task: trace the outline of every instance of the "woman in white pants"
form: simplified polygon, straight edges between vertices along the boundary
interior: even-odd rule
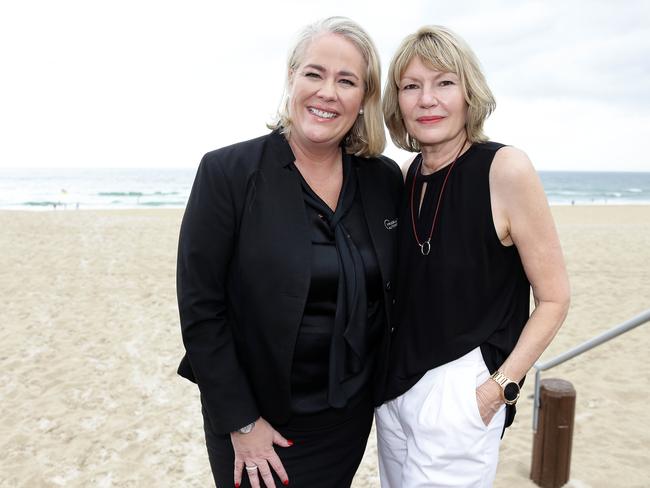
[[[521,150],[488,140],[483,131],[483,123],[496,104],[473,53],[460,37],[443,27],[427,25],[405,39],[391,62],[384,94],[384,116],[395,145],[418,154],[404,166],[406,195],[399,220],[398,273],[393,335],[385,402],[376,412],[380,472],[382,488],[451,487],[490,487],[495,477],[500,438],[514,417],[515,405],[524,376],[546,348],[565,319],[569,303],[569,286],[558,238],[542,185],[528,157]],[[531,287],[536,305],[531,315],[529,308]]]

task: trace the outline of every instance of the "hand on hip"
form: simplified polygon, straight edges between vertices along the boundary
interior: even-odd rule
[[[280,435],[265,419],[261,418],[256,421],[252,431],[246,434],[235,432],[230,434],[235,456],[234,469],[234,479],[236,487],[240,486],[244,467],[253,488],[260,488],[260,477],[267,488],[275,487],[271,468],[275,471],[284,484],[288,485],[288,476],[280,459],[274,449],[274,444],[284,447],[290,447],[293,443]]]

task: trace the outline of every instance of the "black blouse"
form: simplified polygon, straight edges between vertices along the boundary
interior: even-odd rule
[[[341,408],[347,406],[362,394],[372,375],[375,347],[381,334],[384,318],[382,311],[382,283],[378,263],[368,230],[354,172],[348,157],[343,157],[344,179],[336,210],[332,211],[318,196],[301,177],[306,211],[311,230],[312,251],[310,288],[295,348],[291,375],[292,397],[292,411],[297,414],[310,414],[324,411],[332,407]],[[366,304],[362,319],[355,322],[355,307]],[[349,255],[355,255],[363,276],[359,276],[353,259],[349,259]],[[339,224],[339,240],[337,245],[337,228]],[[351,289],[360,286],[364,289]]]

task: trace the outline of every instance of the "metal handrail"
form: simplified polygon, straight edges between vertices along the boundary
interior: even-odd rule
[[[533,431],[536,432],[538,423],[538,418],[540,403],[540,388],[541,372],[550,369],[571,359],[638,326],[650,321],[650,309],[648,309],[637,316],[615,327],[548,361],[543,363],[538,362],[533,366],[536,370],[535,375],[534,409],[533,414]]]

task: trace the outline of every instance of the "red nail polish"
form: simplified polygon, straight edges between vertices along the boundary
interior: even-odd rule
[[[234,488],[238,488],[240,487],[240,483],[235,482],[234,486],[236,487]]]
[[[289,480],[287,479],[282,482],[283,484],[283,485],[287,486],[289,484]]]
[[[287,442],[289,446],[291,446],[295,443],[291,440],[287,439]]]

